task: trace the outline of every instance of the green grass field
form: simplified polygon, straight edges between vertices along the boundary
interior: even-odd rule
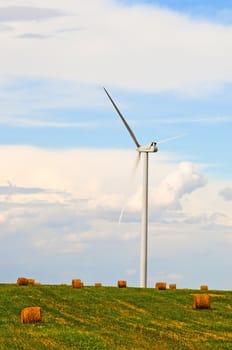
[[[104,350],[119,349],[188,350],[215,350],[232,349],[232,291],[213,291],[203,292],[211,295],[211,310],[196,310],[192,309],[193,299],[193,294],[202,292],[194,290],[172,290],[160,291],[153,289],[128,288],[120,289],[116,287],[85,287],[81,289],[74,289],[69,286],[53,285],[20,286],[7,284],[0,284],[0,349],[39,349],[95,349]],[[20,313],[23,308],[30,306],[41,306],[43,323],[31,324],[21,324],[20,319]]]

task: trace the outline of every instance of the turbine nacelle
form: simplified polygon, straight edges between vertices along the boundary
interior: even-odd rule
[[[157,152],[158,150],[157,143],[155,142],[151,142],[151,144],[147,146],[141,146],[137,147],[137,151],[141,153],[144,152],[148,153],[149,151],[149,153],[152,152],[150,153]]]

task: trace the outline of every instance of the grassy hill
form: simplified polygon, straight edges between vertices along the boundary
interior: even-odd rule
[[[108,350],[119,349],[188,350],[213,350],[232,349],[232,292],[226,291],[207,291],[211,296],[211,310],[194,310],[192,306],[194,293],[204,293],[199,291],[187,290],[174,290],[158,291],[154,289],[146,289],[132,288],[120,289],[116,287],[85,287],[81,289],[74,289],[69,286],[41,285],[20,286],[5,284],[0,284],[0,349],[39,349],[91,349]],[[31,324],[20,324],[20,313],[23,308],[28,306],[40,306],[42,310],[43,323]]]

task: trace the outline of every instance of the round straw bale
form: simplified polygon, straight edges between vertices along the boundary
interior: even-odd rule
[[[176,289],[176,284],[172,283],[173,284],[169,284],[169,289]]]
[[[29,278],[28,280],[28,284],[33,285],[35,284],[35,279]]]
[[[124,280],[118,280],[117,284],[118,286],[118,288],[126,288],[127,286],[127,282]]]
[[[41,308],[39,307],[29,307],[22,309],[21,314],[21,323],[30,323],[41,322],[42,320],[42,315]]]
[[[208,286],[206,285],[201,285],[200,288],[200,290],[208,290]]]
[[[103,285],[101,284],[103,283],[97,282],[95,283],[95,287],[101,287]]]
[[[80,279],[73,279],[72,282],[72,287],[75,288],[80,288],[78,289],[83,288],[84,284],[83,283]]]
[[[156,282],[155,288],[159,290],[166,290],[166,282]]]
[[[17,281],[17,285],[28,285],[28,279],[24,277],[18,277]]]
[[[193,308],[196,309],[210,309],[210,296],[206,294],[195,294],[194,297],[193,304]]]

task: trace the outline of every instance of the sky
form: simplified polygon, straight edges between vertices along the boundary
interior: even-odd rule
[[[19,276],[31,277],[42,283],[50,284],[71,283],[72,278],[81,278],[87,286],[99,281],[104,285],[116,285],[119,279],[126,279],[128,286],[139,287],[141,222],[142,160],[135,172],[134,166],[137,154],[134,143],[103,90],[105,86],[130,125],[140,144],[147,145],[153,141],[158,142],[158,152],[149,155],[148,287],[153,287],[158,280],[176,284],[180,288],[196,288],[205,283],[212,289],[232,289],[231,269],[232,229],[232,138],[232,7],[229,1],[204,1],[164,0],[160,1],[126,0],[0,0],[0,160],[0,283],[14,283]]]

